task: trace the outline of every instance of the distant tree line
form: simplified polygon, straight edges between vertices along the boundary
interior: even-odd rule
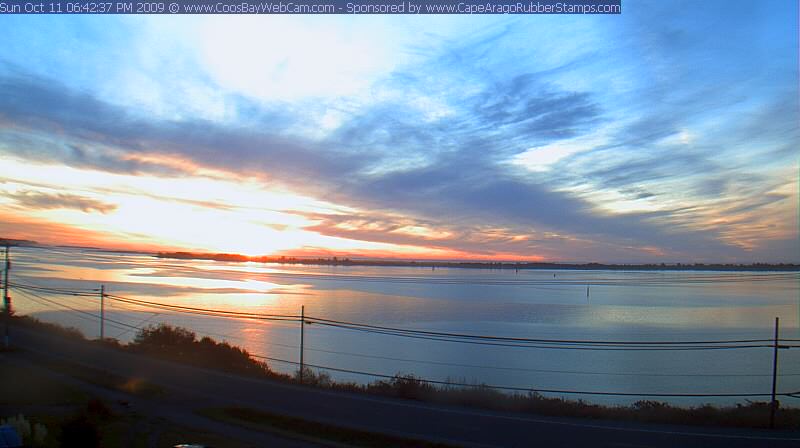
[[[723,263],[659,263],[635,264],[573,263],[534,262],[516,261],[512,262],[504,261],[437,261],[353,259],[349,258],[327,257],[256,256],[252,257],[239,254],[219,253],[160,252],[156,255],[161,258],[213,260],[218,261],[274,263],[313,265],[374,266],[417,267],[450,267],[454,268],[556,270],[657,270],[680,271],[686,270],[701,271],[800,271],[800,265],[789,263],[753,263],[749,264]]]

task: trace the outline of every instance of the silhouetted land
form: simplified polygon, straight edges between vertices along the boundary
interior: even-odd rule
[[[327,258],[272,256],[260,256],[252,257],[239,254],[217,253],[160,252],[156,255],[161,258],[208,260],[234,262],[251,262],[308,265],[408,267],[497,269],[558,270],[592,270],[649,271],[653,270],[664,271],[788,271],[800,271],[800,264],[775,264],[763,263],[741,264],[723,264],[719,263],[709,264],[698,263],[688,264],[679,263],[637,264],[570,263],[528,262],[452,261],[378,260],[331,257]]]
[[[575,263],[508,261],[458,261],[436,260],[375,259],[340,257],[254,256],[226,253],[178,252],[159,252],[155,254],[159,258],[207,260],[234,262],[249,262],[306,265],[349,266],[423,267],[428,268],[457,268],[517,270],[605,270],[628,271],[755,271],[778,272],[800,272],[800,264],[790,263],[754,263],[746,264],[724,263],[660,263],[638,264]],[[0,246],[41,247],[49,247],[35,241],[0,237]],[[145,251],[116,250],[85,246],[60,245],[56,248],[87,249],[113,253],[129,253],[147,255],[154,253]]]
[[[19,239],[0,238],[0,246],[37,246],[39,245],[36,241]]]

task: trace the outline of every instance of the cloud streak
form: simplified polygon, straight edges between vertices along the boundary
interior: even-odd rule
[[[75,209],[87,213],[95,212],[105,214],[112,212],[118,207],[116,205],[89,198],[71,194],[53,194],[31,191],[21,191],[17,193],[6,193],[3,195],[13,200],[19,205],[28,209]]]

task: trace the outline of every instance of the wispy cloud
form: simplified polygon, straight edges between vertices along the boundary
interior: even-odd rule
[[[98,200],[71,194],[56,193],[54,194],[32,191],[21,191],[16,193],[4,193],[3,195],[13,200],[19,205],[27,209],[56,209],[60,208],[75,209],[87,213],[96,212],[104,214],[114,211],[117,207],[115,204],[106,203]]]

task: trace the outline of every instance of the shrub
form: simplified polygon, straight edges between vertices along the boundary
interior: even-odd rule
[[[331,378],[330,375],[324,372],[316,372],[307,367],[304,367],[303,372],[302,384],[320,387],[333,387],[335,384]],[[300,381],[300,371],[299,369],[295,372],[294,377],[295,381]]]
[[[197,339],[195,333],[180,327],[176,327],[166,324],[161,324],[154,326],[149,326],[139,331],[134,340],[130,345],[132,349],[141,349],[146,351],[163,349],[167,348],[172,349],[182,349],[191,347]]]
[[[133,351],[145,352],[164,358],[186,363],[238,373],[254,375],[262,375],[271,373],[267,365],[252,358],[246,350],[231,345],[225,342],[219,343],[208,337],[204,337],[198,341],[195,333],[186,329],[165,324],[144,328],[136,335],[135,339],[128,347]]]

